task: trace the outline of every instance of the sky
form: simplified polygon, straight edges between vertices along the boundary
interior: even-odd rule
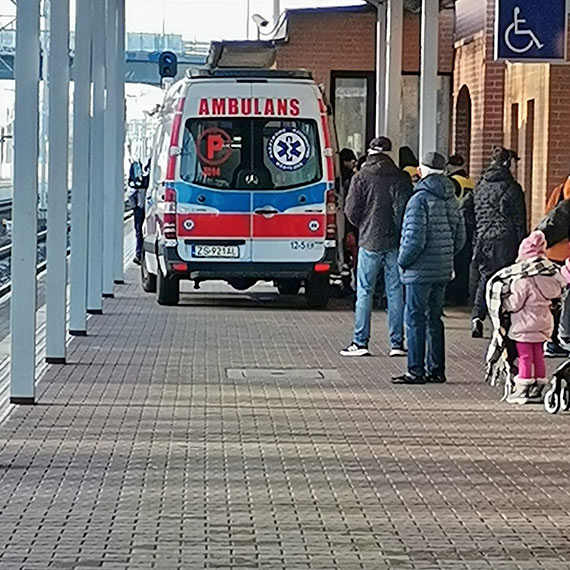
[[[161,33],[164,27],[167,33],[181,34],[187,39],[205,41],[224,39],[242,39],[246,37],[247,7],[250,3],[250,14],[259,13],[271,21],[273,0],[126,0],[127,30],[132,31]],[[350,5],[365,3],[360,0],[281,0],[281,9],[305,7]],[[0,23],[6,23],[9,17],[14,15],[15,7],[11,0],[0,0]],[[252,22],[250,28],[250,36],[254,37],[256,29]],[[73,21],[75,0],[71,0]]]
[[[130,30],[160,32],[164,21],[167,32],[181,34],[188,39],[208,40],[221,39],[242,39],[246,37],[247,8],[248,0],[127,0],[127,25]],[[364,3],[358,0],[281,0],[281,10],[289,8],[359,4]],[[273,0],[249,0],[251,14],[259,13],[268,19],[272,18]],[[250,35],[254,35],[256,28],[252,22]]]

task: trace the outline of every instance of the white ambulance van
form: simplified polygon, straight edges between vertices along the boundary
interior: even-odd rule
[[[303,285],[309,306],[323,309],[329,300],[329,277],[335,266],[337,254],[337,209],[335,197],[335,167],[327,109],[320,92],[309,73],[250,69],[242,70],[221,69],[199,72],[173,85],[166,95],[155,140],[150,185],[147,195],[141,284],[146,292],[156,292],[159,304],[174,305],[179,302],[180,280],[191,280],[197,284],[209,280],[225,280],[238,290],[245,290],[261,280],[273,282],[282,294],[297,294]]]

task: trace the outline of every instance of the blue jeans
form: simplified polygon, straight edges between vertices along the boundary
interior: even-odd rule
[[[404,308],[403,293],[398,264],[398,250],[383,252],[373,252],[360,247],[358,255],[357,278],[357,298],[355,314],[355,327],[354,342],[361,346],[368,346],[370,336],[372,307],[374,291],[380,270],[384,269],[386,291],[388,306],[388,321],[391,347],[396,348],[403,347],[404,338],[403,317]]]
[[[423,376],[426,372],[431,375],[445,375],[445,352],[444,329],[442,318],[447,283],[413,283],[406,285],[406,304],[405,317],[408,340],[408,372],[416,377]],[[427,342],[427,362],[426,359],[426,340]]]

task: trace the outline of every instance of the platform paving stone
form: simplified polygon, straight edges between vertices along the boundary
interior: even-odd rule
[[[391,386],[388,377],[403,370],[403,359],[389,359],[385,313],[374,313],[372,358],[342,360],[337,351],[350,341],[353,315],[346,303],[337,300],[327,312],[305,310],[302,298],[280,298],[265,286],[241,295],[221,286],[186,291],[178,308],[161,307],[139,290],[134,267],[116,298],[105,302],[105,315],[89,319],[90,337],[72,340],[66,366],[50,366],[38,387],[38,406],[17,408],[0,426],[0,570],[160,569],[379,570],[567,570],[570,566],[570,415],[549,416],[538,406],[510,407],[499,402],[499,394],[481,381],[486,343],[470,339],[467,314],[447,310],[448,385]]]

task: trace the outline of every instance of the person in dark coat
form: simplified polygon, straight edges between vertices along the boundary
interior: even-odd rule
[[[473,192],[475,184],[468,175],[464,158],[456,153],[449,158],[447,169],[448,174],[455,187],[456,195],[459,205],[464,217],[466,228],[466,242],[464,247],[454,259],[454,269],[455,277],[448,287],[447,292],[447,301],[457,306],[467,306],[469,302],[470,268],[473,255],[473,240],[475,232],[475,222]]]
[[[341,352],[341,356],[369,356],[368,348],[373,296],[380,271],[384,270],[388,307],[388,315],[391,349],[390,356],[404,356],[403,303],[403,291],[398,268],[397,259],[402,220],[407,202],[412,194],[412,184],[409,176],[400,170],[386,153],[392,150],[391,141],[385,137],[378,137],[371,142],[366,162],[360,171],[353,177],[345,206],[345,213],[349,221],[358,229],[359,239],[357,278],[357,300],[355,314],[355,330],[352,344]]]
[[[435,151],[425,154],[420,167],[421,179],[416,186],[413,197],[409,201],[404,218],[398,262],[401,269],[402,280],[406,289],[406,309],[405,316],[408,339],[408,365],[406,373],[391,380],[396,384],[408,384],[441,383],[446,382],[444,328],[442,319],[446,287],[452,278],[455,255],[465,246],[465,225],[455,195],[454,185],[444,173],[446,158]],[[426,361],[426,339],[428,352]]]
[[[141,161],[133,161],[130,166],[128,183],[130,190],[128,196],[129,206],[132,208],[136,241],[136,250],[133,262],[139,265],[141,264],[143,243],[143,225],[145,217],[145,201],[146,191],[149,187],[150,171],[150,159],[145,168],[143,168]]]
[[[478,273],[472,315],[472,337],[481,338],[483,334],[483,322],[487,315],[486,296],[486,285],[489,278],[499,270],[514,263],[516,259],[519,246],[527,233],[527,225],[525,201],[522,188],[515,180],[511,172],[512,163],[518,159],[516,152],[500,147],[495,147],[490,165],[483,175],[474,192],[474,207],[476,226],[473,260],[474,268]]]

